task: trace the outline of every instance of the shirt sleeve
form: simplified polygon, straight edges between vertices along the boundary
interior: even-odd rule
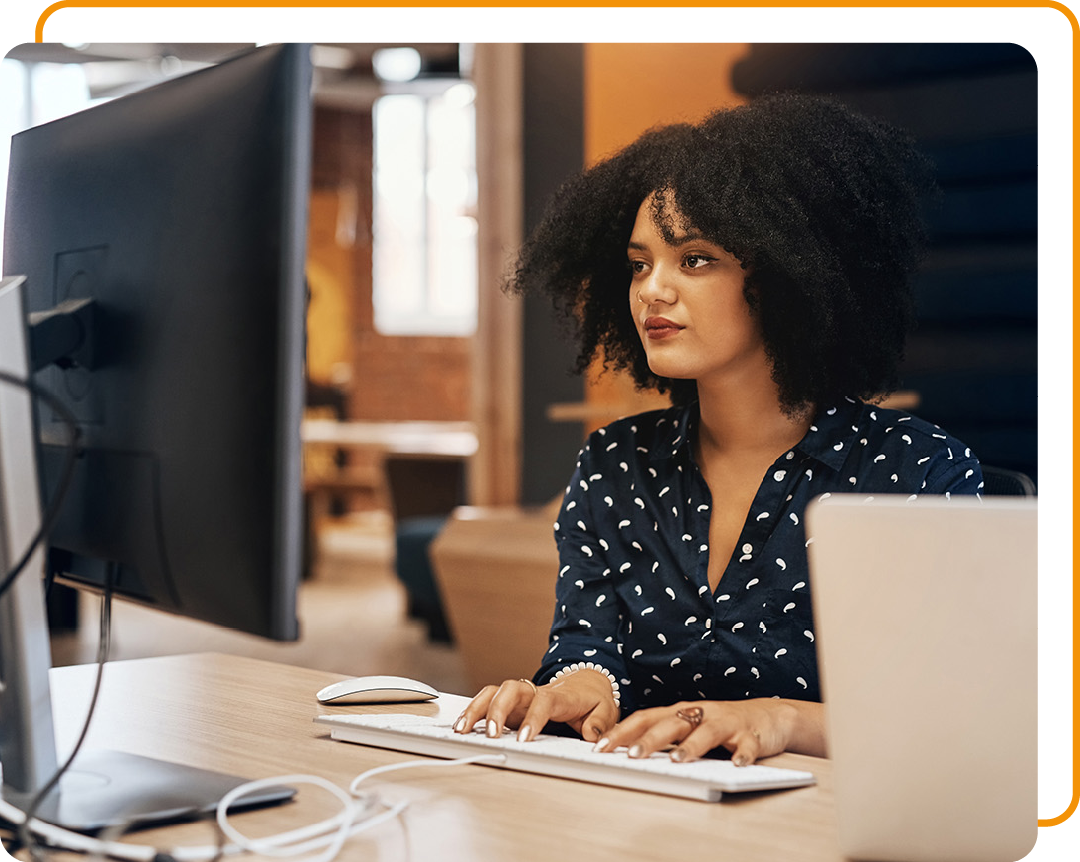
[[[929,464],[924,488],[921,493],[944,495],[972,495],[980,493],[983,485],[983,479],[979,461],[963,443],[947,434],[941,445]]]
[[[621,681],[628,677],[618,638],[621,617],[614,590],[608,556],[609,544],[601,534],[594,517],[590,491],[593,483],[600,481],[603,468],[594,458],[590,444],[585,444],[567,490],[554,530],[559,559],[559,569],[556,585],[556,604],[547,652],[534,678],[537,684],[546,684],[560,668],[578,662],[599,664]],[[623,685],[620,691],[624,713],[628,708],[627,693]]]

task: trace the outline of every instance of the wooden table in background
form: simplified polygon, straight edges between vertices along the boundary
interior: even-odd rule
[[[464,422],[421,421],[384,422],[340,421],[325,419],[307,419],[301,425],[301,438],[304,444],[327,444],[345,448],[362,448],[384,453],[451,456],[464,458],[475,454],[479,444],[474,423]]]
[[[313,563],[318,525],[333,511],[332,501],[362,497],[369,507],[392,510],[397,517],[402,506],[399,489],[391,488],[387,467],[390,462],[411,461],[422,475],[424,464],[431,465],[432,485],[447,484],[440,477],[449,472],[457,484],[464,485],[468,461],[479,449],[475,424],[468,422],[431,421],[371,422],[308,418],[301,424],[301,438],[305,453],[304,487],[306,503],[306,543],[308,556],[305,562],[305,573],[310,573]],[[456,488],[420,487],[416,493],[434,495],[437,499],[449,494],[451,499],[444,507],[447,512],[465,499],[457,499],[465,492]]]

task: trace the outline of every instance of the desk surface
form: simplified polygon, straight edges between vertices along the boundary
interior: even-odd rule
[[[592,860],[712,859],[720,850],[725,858],[742,860],[840,860],[835,837],[831,766],[827,760],[783,754],[766,762],[812,770],[819,780],[817,786],[724,799],[721,803],[697,802],[477,766],[410,769],[378,776],[367,784],[387,802],[411,801],[402,816],[348,842],[338,859],[412,859],[543,862],[570,857]],[[210,653],[115,662],[109,665],[87,747],[107,747],[256,778],[302,773],[322,775],[345,789],[357,774],[372,767],[412,759],[409,755],[334,741],[312,719],[321,712],[362,711],[459,712],[464,699],[448,694],[429,704],[332,708],[318,704],[313,693],[341,675],[233,656]],[[237,815],[233,823],[249,834],[275,832],[329,815],[334,809],[325,791],[303,787],[297,802]],[[52,684],[58,736],[62,744],[75,738],[91,693],[94,666],[53,669]],[[213,835],[206,824],[190,824],[135,833],[129,840],[160,846],[209,843]]]

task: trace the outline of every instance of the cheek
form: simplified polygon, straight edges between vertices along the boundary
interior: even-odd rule
[[[749,332],[757,332],[760,328],[759,318],[748,302],[743,292],[741,284],[731,284],[723,294],[725,298],[724,307],[724,314],[728,321],[728,325]]]

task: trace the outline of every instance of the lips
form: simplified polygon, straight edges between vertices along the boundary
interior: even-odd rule
[[[667,338],[675,335],[683,329],[683,327],[666,318],[653,316],[646,319],[644,323],[644,330],[646,335],[649,339],[658,340]]]

